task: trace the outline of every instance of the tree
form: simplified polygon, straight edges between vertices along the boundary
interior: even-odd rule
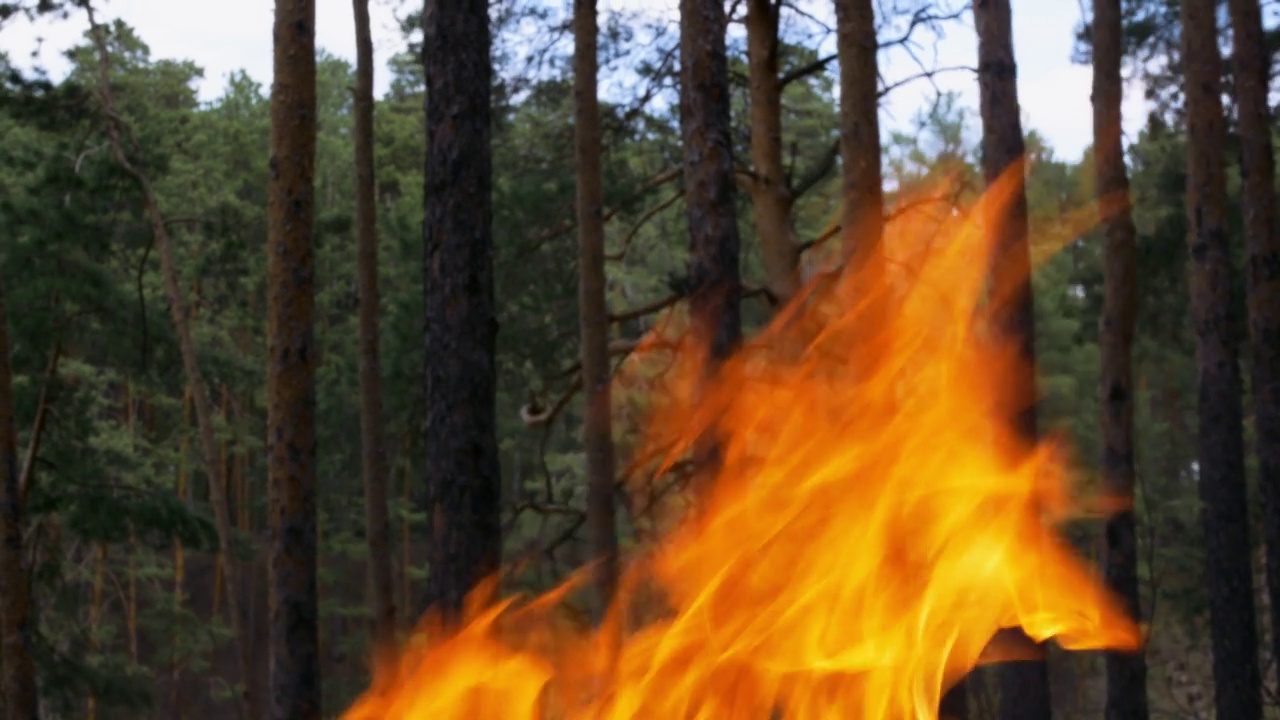
[[[1259,489],[1263,508],[1263,529],[1266,551],[1266,581],[1270,602],[1272,658],[1280,658],[1280,595],[1280,273],[1276,272],[1280,258],[1280,240],[1275,221],[1275,169],[1269,96],[1271,64],[1258,0],[1232,0],[1228,3],[1232,24],[1234,75],[1241,149],[1242,201],[1244,205],[1249,325],[1252,343],[1252,391]]]
[[[498,571],[501,554],[500,481],[496,430],[495,311],[493,254],[490,33],[487,1],[427,0],[424,17],[424,61],[427,95],[426,122],[427,146],[424,189],[425,421],[425,470],[428,488],[427,512],[430,531],[428,598],[450,621],[457,618],[465,598],[478,582]]]
[[[1183,0],[1180,11],[1187,122],[1187,179],[1186,186],[1187,242],[1190,255],[1190,296],[1198,375],[1198,481],[1205,537],[1206,582],[1209,599],[1215,702],[1218,717],[1251,720],[1261,717],[1260,681],[1243,445],[1241,384],[1237,342],[1234,331],[1233,272],[1229,245],[1225,163],[1225,126],[1221,96],[1221,62],[1214,0]]]
[[[583,439],[587,476],[587,522],[591,552],[596,564],[594,572],[596,597],[595,610],[598,619],[604,615],[618,582],[618,544],[614,498],[614,447],[612,430],[611,371],[609,348],[609,316],[606,300],[605,249],[604,245],[602,147],[598,93],[598,33],[596,0],[574,0],[574,64],[576,199],[579,251],[579,277],[580,358],[585,404]]]
[[[1092,31],[1093,51],[1093,122],[1096,190],[1105,231],[1103,268],[1105,280],[1103,311],[1099,328],[1101,363],[1102,427],[1104,439],[1102,462],[1104,492],[1125,506],[1105,521],[1104,572],[1109,586],[1122,598],[1133,617],[1140,617],[1136,522],[1134,503],[1135,472],[1134,453],[1134,395],[1132,353],[1137,303],[1136,232],[1131,213],[1128,179],[1121,140],[1121,110],[1123,91],[1121,75],[1122,21],[1120,0],[1095,0]],[[1147,720],[1146,662],[1142,653],[1106,653],[1107,694],[1106,711],[1107,720]]]
[[[1018,433],[1030,443],[1038,436],[1036,412],[1034,303],[1031,289],[1027,202],[1024,182],[1018,182],[996,231],[1001,234],[994,244],[992,267],[993,284],[1004,294],[995,314],[996,332],[1018,345],[1021,364],[999,391],[1008,401],[1007,413]],[[1012,41],[1010,0],[979,0],[973,8],[978,41],[980,108],[982,123],[981,165],[985,180],[989,186],[1005,172],[1019,172],[1025,150],[1017,91],[1017,73]],[[1044,659],[1005,663],[1000,669],[999,717],[1003,720],[1047,720],[1051,715],[1048,673]]]
[[[725,6],[718,0],[681,0],[681,51],[680,118],[683,147],[685,198],[690,247],[689,287],[690,311],[695,325],[709,343],[712,362],[726,358],[741,338],[740,301],[740,243],[735,206],[729,87],[725,37]]]
[[[0,700],[7,720],[38,720],[39,706],[34,661],[35,628],[31,592],[31,581],[24,541],[25,526],[23,500],[21,496],[14,399],[7,312],[3,282],[0,278],[0,644],[3,660],[0,664]]]
[[[270,523],[269,574],[269,646],[270,718],[297,720],[321,717],[317,577],[316,440],[315,250],[314,246],[316,126],[315,0],[277,1],[275,14],[268,219],[268,279],[267,444]]]
[[[362,465],[369,572],[369,600],[373,617],[373,639],[376,651],[385,653],[394,645],[396,629],[396,607],[391,565],[390,529],[387,486],[388,480],[383,412],[379,335],[378,235],[374,159],[374,66],[368,0],[353,0],[357,53],[356,82],[354,97],[354,145],[356,177],[357,280],[359,296],[359,356]]]
[[[871,0],[837,0],[835,4],[840,65],[840,142],[843,167],[843,208],[841,224],[845,241],[845,254],[869,257],[879,252],[883,225],[883,189],[878,110],[878,83],[877,44],[874,7]]]

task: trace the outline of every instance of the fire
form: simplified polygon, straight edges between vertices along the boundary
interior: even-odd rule
[[[778,712],[788,720],[935,718],[941,693],[979,663],[999,658],[983,652],[1000,628],[1020,626],[1035,640],[1054,639],[1066,649],[1138,649],[1140,630],[1054,528],[1081,508],[1061,452],[1052,442],[1029,445],[1009,429],[1010,398],[999,390],[1019,367],[1016,352],[989,333],[990,298],[1001,294],[987,286],[989,240],[1015,185],[1012,173],[997,183],[966,214],[907,212],[887,229],[881,253],[836,277],[817,280],[769,327],[707,379],[697,352],[680,352],[649,426],[648,447],[662,447],[669,459],[683,457],[714,435],[719,459],[712,477],[699,482],[697,507],[646,558],[634,560],[618,599],[599,630],[576,627],[559,609],[580,578],[543,597],[469,609],[464,627],[450,633],[424,632],[377,672],[373,686],[345,715],[346,720],[765,719]],[[634,609],[644,589],[660,589],[667,612],[637,624]]]

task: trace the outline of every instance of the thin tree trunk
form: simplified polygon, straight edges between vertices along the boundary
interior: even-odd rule
[[[396,641],[396,606],[394,594],[388,502],[388,485],[379,342],[378,236],[377,232],[374,163],[374,66],[368,0],[353,0],[356,32],[357,60],[354,110],[355,136],[358,289],[359,293],[360,392],[361,400],[362,466],[369,573],[369,600],[373,621],[373,643],[381,651],[389,651]]]
[[[836,0],[837,35],[840,70],[840,140],[843,171],[841,223],[845,256],[866,261],[879,252],[883,230],[883,188],[878,113],[878,49],[872,0]]]
[[[192,404],[191,388],[189,384],[184,389],[182,411],[183,415],[177,480],[175,493],[178,501],[184,505],[188,504],[188,483],[187,466],[190,441],[189,429],[191,424]],[[182,610],[185,584],[185,550],[180,538],[175,537],[173,541],[173,609],[176,615]],[[171,641],[170,652],[171,707],[173,717],[180,718],[184,716],[181,700],[181,663],[179,653],[179,637],[175,634]]]
[[[1181,4],[1182,54],[1188,126],[1186,203],[1190,265],[1190,297],[1198,373],[1198,443],[1199,485],[1206,546],[1206,580],[1209,597],[1216,717],[1237,720],[1256,720],[1261,717],[1261,692],[1243,445],[1241,383],[1232,292],[1233,276],[1229,245],[1225,167],[1225,127],[1221,97],[1221,64],[1214,0],[1183,0]]]
[[[730,100],[725,37],[726,18],[724,4],[719,0],[681,0],[681,63],[680,108],[684,161],[684,180],[690,248],[689,290],[692,321],[708,342],[712,363],[727,358],[741,339],[740,302],[740,242],[735,209]]]
[[[489,8],[487,0],[427,0],[424,15],[424,51],[427,147],[424,190],[425,354],[424,396],[426,401],[424,471],[427,484],[427,516],[430,527],[428,603],[439,607],[447,623],[458,619],[465,598],[479,581],[498,572],[501,555],[500,480],[496,425],[495,311],[492,226],[491,83]]]
[[[1093,49],[1093,121],[1096,192],[1105,229],[1104,252],[1104,305],[1100,326],[1103,451],[1103,488],[1106,494],[1125,503],[1124,509],[1107,519],[1105,528],[1104,573],[1109,587],[1122,599],[1133,618],[1141,618],[1138,570],[1136,516],[1133,508],[1135,479],[1132,347],[1135,330],[1137,303],[1136,233],[1131,214],[1128,180],[1121,138],[1123,89],[1121,71],[1122,45],[1121,0],[1095,0],[1092,31]],[[1144,654],[1107,652],[1105,658],[1107,686],[1105,720],[1148,720],[1149,714],[1146,685],[1147,669]]]
[[[4,660],[0,664],[0,688],[7,720],[38,720],[39,708],[34,661],[34,624],[28,556],[24,551],[25,514],[19,491],[19,460],[17,450],[15,408],[7,313],[3,283],[0,278],[0,649]]]
[[[746,21],[749,81],[751,176],[747,183],[769,291],[781,303],[786,303],[799,288],[800,247],[792,222],[792,210],[795,200],[784,166],[782,141],[782,79],[779,73],[779,18],[781,3],[774,0],[748,0]]]
[[[992,265],[993,284],[1004,294],[995,319],[996,331],[1018,345],[1021,365],[1006,381],[1007,386],[997,390],[1008,402],[1007,413],[1016,430],[1030,443],[1037,438],[1033,300],[1031,288],[1027,205],[1024,182],[1018,182],[1002,224],[998,225]],[[1006,171],[1017,172],[1023,160],[1024,142],[1016,84],[1017,72],[1012,40],[1010,0],[976,0],[973,9],[978,40],[980,110],[983,126],[982,151],[983,176],[990,186]],[[1048,670],[1044,659],[1005,663],[999,667],[999,717],[1003,720],[1046,720],[1051,717]],[[1020,628],[1008,632],[1021,634]]]
[[[1241,141],[1241,163],[1247,263],[1248,312],[1251,335],[1255,440],[1258,462],[1258,483],[1263,507],[1267,589],[1270,598],[1271,650],[1275,663],[1280,663],[1280,240],[1275,215],[1275,164],[1271,134],[1273,125],[1269,102],[1270,59],[1264,37],[1259,0],[1228,0],[1233,29],[1235,86],[1239,104],[1238,118]]]
[[[125,123],[116,110],[110,87],[110,59],[104,30],[97,24],[90,3],[85,5],[99,60],[99,91],[113,152],[118,165],[134,180],[141,194],[160,260],[161,272],[184,371],[191,389],[203,464],[211,489],[210,495],[219,539],[219,552],[225,556],[231,550],[231,522],[225,487],[217,467],[217,446],[213,424],[213,411],[200,370],[185,298],[180,287],[177,264],[167,227],[148,177],[142,169],[134,166],[125,152],[122,138]],[[229,571],[223,578],[232,630],[240,646],[239,667],[242,690],[238,704],[240,716],[247,719],[259,717],[255,695],[252,691],[254,681],[249,660],[249,640],[239,612],[238,577]]]
[[[270,541],[268,568],[270,717],[279,720],[310,720],[321,717],[317,571],[316,457],[315,425],[316,383],[314,256],[314,181],[316,142],[315,0],[278,0],[275,7],[273,83],[271,97],[271,149],[268,191],[268,271],[267,452]]]
[[[612,432],[611,369],[608,346],[610,325],[607,305],[604,248],[602,140],[598,94],[598,32],[596,0],[574,0],[575,149],[579,267],[580,358],[585,403],[583,438],[587,472],[587,530],[594,563],[595,619],[602,619],[612,600],[618,581],[618,543],[614,497],[615,451]]]
[[[88,620],[89,650],[95,660],[100,660],[101,646],[101,622],[103,599],[105,568],[107,557],[107,544],[103,541],[98,541],[93,544],[94,554],[94,566],[91,588],[91,601]],[[96,693],[91,689],[86,698],[85,711],[87,720],[98,720],[98,699]]]

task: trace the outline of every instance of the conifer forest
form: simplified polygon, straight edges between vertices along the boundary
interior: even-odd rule
[[[1079,158],[1057,151],[1023,113],[1013,17],[1063,0],[682,0],[667,14],[599,0],[394,0],[406,50],[376,64],[368,0],[352,0],[354,63],[317,43],[317,0],[275,0],[271,81],[233,72],[212,101],[199,96],[200,65],[158,53],[103,0],[0,0],[0,720],[831,720],[1259,720],[1280,717],[1280,231],[1276,184],[1278,0],[1080,0],[1070,62],[1093,73],[1090,97],[1062,97],[1061,112],[1089,118],[1092,142]],[[76,27],[64,74],[19,59],[5,38],[31,21]],[[977,50],[974,66],[943,66],[928,50],[943,37],[962,37]],[[885,122],[885,104],[908,89],[927,98],[911,117]],[[941,76],[973,83],[973,103],[936,84]]]

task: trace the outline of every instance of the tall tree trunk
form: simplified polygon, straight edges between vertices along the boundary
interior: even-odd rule
[[[748,0],[746,21],[749,80],[750,144],[752,174],[746,186],[749,192],[769,290],[778,301],[784,303],[798,291],[800,251],[791,216],[795,198],[787,178],[783,157],[782,134],[782,79],[779,73],[779,19],[781,3],[774,0]]]
[[[1271,71],[1258,0],[1228,0],[1233,29],[1235,83],[1238,105],[1247,264],[1248,312],[1251,335],[1255,440],[1258,460],[1258,480],[1264,516],[1263,526],[1266,551],[1266,580],[1270,604],[1272,656],[1280,663],[1280,240],[1275,215],[1275,167],[1271,134],[1273,125],[1268,98]]]
[[[96,22],[90,2],[85,4],[99,63],[98,91],[107,120],[107,129],[116,163],[136,184],[141,195],[160,261],[162,279],[184,371],[192,394],[203,467],[208,480],[219,543],[219,553],[224,556],[230,554],[232,527],[226,490],[217,462],[217,445],[214,428],[213,408],[201,373],[185,295],[182,291],[172,242],[165,219],[145,170],[133,165],[125,151],[122,137],[125,132],[125,122],[116,109],[110,83],[110,58],[105,30]],[[239,714],[246,720],[259,717],[250,659],[251,639],[245,630],[239,602],[239,578],[235,572],[226,572],[219,589],[225,589],[232,631],[239,645],[238,662],[242,688],[238,704]]]
[[[841,224],[845,255],[864,261],[879,252],[883,227],[883,190],[878,113],[878,85],[877,44],[873,0],[836,0],[837,36],[840,71],[840,140],[843,171]]]
[[[995,319],[996,331],[1019,346],[1022,365],[999,391],[1009,401],[1007,413],[1017,431],[1030,442],[1037,438],[1033,297],[1031,287],[1027,205],[1024,182],[1018,182],[1002,224],[998,225],[992,268],[993,283],[1005,293]],[[1024,143],[1016,83],[1017,73],[1012,40],[1010,0],[976,0],[973,9],[978,40],[980,111],[983,126],[982,147],[982,171],[988,185],[993,184],[1001,174],[1023,163]],[[1047,665],[1043,659],[1007,663],[999,667],[999,717],[1003,720],[1047,720],[1051,715]]]
[[[37,720],[39,713],[34,658],[34,622],[28,561],[24,548],[25,514],[19,491],[19,463],[17,447],[15,409],[7,314],[3,283],[0,278],[0,651],[0,691],[7,720]]]
[[[362,465],[369,572],[370,605],[373,617],[373,641],[380,651],[389,650],[395,643],[396,613],[391,560],[387,457],[383,419],[379,338],[378,237],[377,232],[374,163],[374,66],[368,0],[353,0],[356,32],[357,60],[354,110],[358,265],[361,420],[362,440]]]
[[[1254,604],[1246,484],[1243,455],[1241,383],[1232,297],[1232,268],[1228,240],[1225,165],[1225,127],[1221,97],[1221,65],[1214,0],[1184,0],[1181,4],[1182,56],[1188,125],[1186,202],[1190,263],[1190,297],[1198,373],[1198,417],[1199,485],[1206,545],[1206,578],[1210,607],[1216,714],[1220,718],[1255,720],[1261,716],[1260,678]]]
[[[725,37],[726,20],[724,5],[720,0],[681,0],[681,61],[680,110],[684,160],[685,193],[690,246],[690,267],[689,276],[690,310],[694,324],[709,343],[712,363],[728,357],[741,338],[740,303],[740,242],[735,209],[730,100]]]
[[[587,471],[587,524],[590,547],[595,564],[595,617],[601,620],[613,597],[618,580],[618,543],[614,497],[615,462],[611,415],[609,335],[604,248],[602,141],[598,95],[598,34],[596,0],[574,0],[575,154],[577,193],[576,207],[579,239],[579,290],[580,354],[585,406],[583,437]]]
[[[448,623],[456,620],[466,595],[483,579],[498,571],[501,556],[500,481],[496,428],[496,388],[495,343],[497,328],[494,294],[492,203],[490,26],[487,0],[427,0],[424,15],[424,47],[427,148],[424,191],[425,358],[424,388],[426,404],[424,456],[431,541],[428,556],[428,602],[439,607]]]
[[[315,0],[277,0],[274,22],[274,59],[271,101],[271,149],[268,194],[268,267],[267,456],[270,518],[269,581],[269,717],[284,720],[319,718],[321,709],[318,622],[315,410],[316,349],[314,342],[315,297],[314,282],[314,173],[316,142]]]
[[[1122,599],[1133,618],[1140,619],[1136,516],[1133,508],[1135,480],[1134,435],[1134,396],[1132,354],[1137,304],[1136,233],[1131,214],[1128,181],[1121,138],[1123,89],[1121,73],[1122,43],[1121,0],[1095,0],[1092,30],[1093,50],[1093,122],[1096,192],[1105,229],[1104,254],[1104,305],[1100,326],[1103,451],[1103,491],[1125,503],[1124,509],[1107,519],[1105,528],[1104,573],[1109,587]],[[1147,669],[1143,653],[1107,652],[1105,657],[1107,686],[1105,720],[1147,720],[1149,715],[1146,685]]]

